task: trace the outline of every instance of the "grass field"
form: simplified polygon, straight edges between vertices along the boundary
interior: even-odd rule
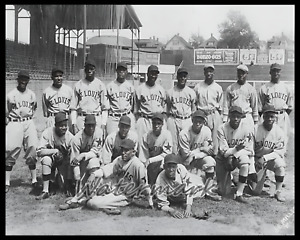
[[[192,218],[180,220],[172,218],[162,211],[145,209],[143,201],[139,206],[130,206],[122,208],[122,214],[118,216],[109,216],[101,212],[89,210],[85,208],[65,211],[58,211],[58,206],[63,203],[65,198],[62,193],[58,193],[50,198],[43,201],[36,201],[34,195],[30,194],[30,174],[23,158],[23,150],[13,170],[11,178],[11,190],[6,194],[5,217],[7,235],[294,235],[295,231],[294,210],[295,203],[294,188],[295,181],[294,140],[294,111],[290,115],[292,126],[286,160],[287,164],[285,181],[286,185],[282,192],[288,201],[281,203],[270,197],[274,191],[274,184],[269,188],[264,188],[263,194],[259,197],[249,197],[249,205],[239,204],[232,199],[234,188],[229,196],[225,197],[221,202],[215,202],[205,199],[195,199],[193,206],[193,211],[198,212],[205,210],[209,211],[211,216],[207,221],[197,220]],[[40,136],[41,132],[45,127],[45,122],[42,115],[41,102],[42,91],[51,84],[51,81],[31,81],[28,86],[37,94],[38,108],[34,119]],[[6,93],[16,86],[16,81],[6,81]],[[41,166],[38,162],[37,167],[39,181],[41,184]],[[75,82],[66,82],[68,86],[73,86]],[[174,207],[183,210],[178,205]]]

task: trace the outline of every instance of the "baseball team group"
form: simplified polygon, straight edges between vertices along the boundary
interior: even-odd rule
[[[127,65],[124,61],[118,63],[116,68],[117,78],[105,85],[96,75],[96,65],[94,59],[87,59],[84,68],[84,77],[75,83],[73,89],[63,83],[63,69],[53,68],[51,73],[52,85],[43,90],[42,99],[43,118],[37,121],[46,121],[46,127],[39,138],[33,118],[37,108],[36,94],[26,86],[31,78],[29,72],[22,70],[18,73],[17,86],[6,95],[6,194],[9,194],[12,170],[23,148],[25,161],[29,168],[33,189],[41,187],[37,180],[36,164],[40,160],[42,172],[42,191],[35,195],[36,200],[42,200],[51,197],[52,188],[58,183],[66,198],[58,209],[63,210],[83,206],[93,209],[102,210],[108,214],[121,214],[119,206],[126,206],[139,199],[143,199],[149,204],[148,208],[156,208],[167,212],[176,219],[193,216],[192,206],[194,198],[205,198],[215,201],[222,201],[223,197],[234,191],[233,200],[245,204],[249,202],[244,191],[247,187],[251,195],[260,195],[265,178],[273,171],[275,178],[275,186],[274,200],[285,202],[282,192],[286,165],[285,159],[290,128],[289,115],[293,108],[293,94],[289,87],[280,80],[281,66],[276,63],[270,65],[270,81],[265,83],[257,90],[246,81],[249,68],[242,63],[237,66],[237,81],[228,86],[225,91],[214,80],[215,65],[211,64],[204,65],[204,80],[200,80],[194,88],[187,86],[188,76],[188,69],[182,67],[177,70],[177,81],[168,91],[156,82],[160,72],[156,65],[149,65],[147,73],[147,79],[136,87],[127,79]],[[172,204],[182,203],[183,211],[176,210]],[[238,171],[238,178],[233,177],[232,171]]]

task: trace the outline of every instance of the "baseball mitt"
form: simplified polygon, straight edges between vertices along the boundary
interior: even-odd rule
[[[64,156],[62,152],[60,151],[58,151],[58,152],[52,155],[52,158],[55,166],[60,166],[63,162]]]
[[[203,220],[207,220],[210,216],[208,212],[207,211],[203,211],[203,213],[193,213],[192,217],[196,218],[194,219]]]

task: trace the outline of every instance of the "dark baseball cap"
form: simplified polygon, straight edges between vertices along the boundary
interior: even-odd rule
[[[87,114],[89,115],[86,115],[85,120],[85,124],[96,124],[96,120],[95,115],[91,114]]]
[[[95,63],[94,59],[88,59],[85,63],[85,67],[89,65],[96,67],[96,63]]]
[[[193,119],[195,117],[203,117],[201,118],[206,119],[206,114],[201,110],[196,110],[192,115]]]
[[[162,113],[156,112],[154,114],[153,112],[152,121],[154,119],[158,119],[162,121],[164,120],[164,117]]]
[[[117,70],[119,68],[123,68],[127,69],[127,64],[124,62],[119,62],[117,65]]]
[[[177,74],[183,73],[187,73],[188,75],[188,72],[186,68],[179,68],[177,72]]]
[[[281,66],[277,63],[273,63],[272,65],[271,63],[270,69],[272,70],[273,69],[277,69],[281,70]]]
[[[169,154],[167,154],[164,158],[164,164],[173,163],[177,164],[181,163],[181,159],[180,156],[173,153]]]
[[[148,67],[148,71],[146,72],[155,71],[159,73],[158,67],[155,65],[151,65]]]
[[[122,148],[130,150],[130,149],[134,149],[135,147],[135,142],[133,140],[129,139],[125,139],[121,142],[120,147]]]
[[[265,113],[269,112],[276,113],[277,115],[277,111],[274,106],[275,105],[265,105],[262,110],[264,114]]]
[[[208,68],[216,69],[215,68],[213,64],[205,64],[204,66],[204,70]]]
[[[233,106],[229,109],[229,113],[237,112],[243,115],[244,117],[244,113],[242,109],[238,106]]]
[[[25,70],[20,70],[18,74],[17,80],[18,79],[25,78],[30,79],[29,72]]]
[[[63,70],[57,67],[55,67],[54,69],[53,67],[51,74],[53,75],[57,72],[61,72],[63,74],[64,73]]]
[[[125,115],[121,117],[119,121],[119,123],[125,124],[126,125],[131,126],[131,121],[130,117],[129,117]]]
[[[58,112],[55,116],[55,123],[56,123],[68,120],[67,116],[66,118],[66,113],[64,112]]]

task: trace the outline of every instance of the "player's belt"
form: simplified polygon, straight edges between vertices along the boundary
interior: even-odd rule
[[[56,116],[58,114],[56,113],[49,113],[49,116]],[[69,113],[67,112],[65,112],[65,113],[68,118]]]
[[[109,113],[109,116],[118,117],[119,117],[130,114],[131,111],[129,110],[128,112],[122,113],[121,114]]]
[[[98,113],[78,113],[78,116],[86,116],[91,114],[96,116],[100,116],[100,115],[99,111]]]
[[[175,117],[173,118],[178,118],[183,120],[186,119],[190,118],[191,115],[187,116],[181,116],[173,114],[171,116]]]
[[[9,121],[15,122],[19,122],[26,121],[32,119],[32,117],[22,118],[12,119],[14,118],[9,117],[9,119],[8,117]]]

